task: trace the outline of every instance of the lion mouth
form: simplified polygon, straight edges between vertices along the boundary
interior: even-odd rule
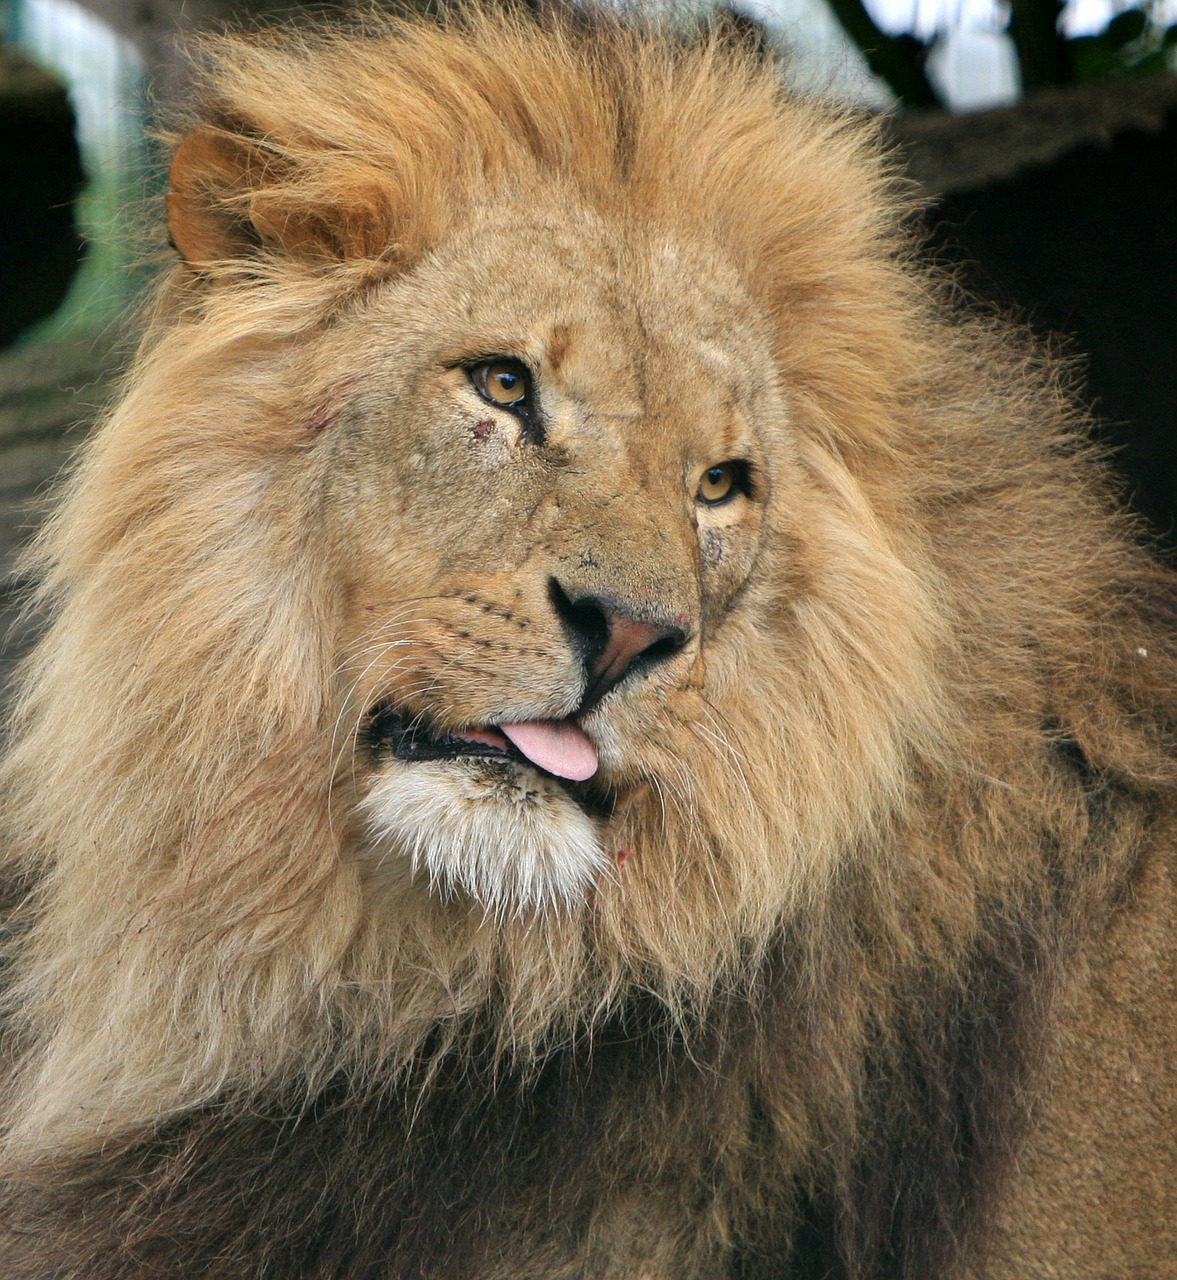
[[[369,731],[373,747],[387,751],[396,759],[407,762],[442,761],[473,757],[509,760],[532,769],[566,786],[586,782],[597,772],[596,747],[575,720],[532,721],[479,726],[439,732],[423,722],[419,717],[409,720],[390,707],[384,706],[374,711]]]

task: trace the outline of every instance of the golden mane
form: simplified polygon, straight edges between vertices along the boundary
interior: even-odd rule
[[[856,1109],[867,1061],[897,1062],[985,968],[993,1002],[1027,1001],[1005,1050],[1032,1062],[1041,976],[1109,908],[1174,777],[1170,740],[1177,672],[1154,611],[1173,589],[1115,510],[1058,370],[1006,327],[959,313],[911,259],[908,196],[863,118],[786,93],[773,66],[721,36],[684,42],[657,28],[555,20],[541,26],[513,11],[465,9],[438,23],[366,17],[362,25],[219,37],[199,47],[202,91],[172,176],[172,217],[186,258],[161,285],[154,319],[118,404],[87,446],[31,556],[52,623],[26,668],[0,785],[13,915],[4,1168],[35,1180],[60,1161],[124,1147],[201,1107],[239,1112],[292,1092],[309,1103],[341,1076],[386,1093],[466,1052],[526,1074],[646,999],[693,1051],[742,1017],[790,1043],[771,1104],[794,1153],[836,1148],[870,1127]],[[642,856],[567,911],[504,919],[435,893],[375,902],[359,865],[353,749],[364,707],[342,674],[333,551],[315,544],[312,485],[284,464],[312,443],[289,425],[316,420],[335,321],[441,245],[489,191],[536,192],[587,216],[647,227],[726,262],[765,319],[809,489],[797,536],[769,533],[738,678],[724,687],[725,731],[668,737],[661,775],[619,798],[619,829]]]

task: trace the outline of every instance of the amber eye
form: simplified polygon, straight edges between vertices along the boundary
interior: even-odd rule
[[[726,501],[735,493],[739,474],[738,463],[728,462],[709,468],[700,479],[697,495],[697,499],[707,505],[717,505]]]
[[[516,360],[503,359],[490,361],[469,368],[469,375],[476,390],[487,401],[503,408],[518,409],[526,406],[530,390],[530,374],[525,365]]]

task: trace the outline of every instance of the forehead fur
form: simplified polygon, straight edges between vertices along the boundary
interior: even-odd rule
[[[332,30],[221,37],[203,47],[204,120],[260,140],[272,157],[289,165],[272,198],[322,207],[351,187],[363,187],[392,244],[438,233],[466,202],[482,203],[497,190],[560,181],[595,206],[712,233],[748,262],[763,268],[765,252],[803,256],[791,262],[790,279],[804,284],[803,253],[815,230],[836,227],[846,250],[860,249],[892,222],[874,154],[859,122],[788,95],[776,65],[737,44],[716,40],[683,43],[664,31],[637,30],[604,18],[591,41],[560,19],[541,27],[524,14],[470,11],[435,25],[371,19],[361,32]]]
[[[432,24],[368,17],[360,30],[329,29],[217,38],[202,49],[203,94],[197,122],[258,149],[252,181],[221,193],[262,225],[286,229],[313,224],[316,241],[337,261],[369,260],[388,271],[410,264],[473,210],[542,190],[603,215],[700,244],[731,262],[780,334],[782,371],[803,393],[811,377],[805,350],[821,351],[819,395],[834,395],[851,407],[890,373],[899,376],[907,361],[903,299],[914,285],[897,267],[903,195],[862,118],[793,96],[782,85],[779,67],[743,45],[716,37],[687,43],[665,30],[596,17],[591,41],[570,17],[539,24],[518,11],[462,11]],[[829,415],[853,428],[853,410]]]

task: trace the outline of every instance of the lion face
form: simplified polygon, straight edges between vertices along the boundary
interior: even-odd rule
[[[765,506],[785,448],[786,416],[760,319],[739,284],[714,261],[667,238],[529,203],[476,218],[410,273],[378,291],[335,337],[331,367],[356,360],[337,397],[323,455],[324,507],[347,574],[347,626],[340,665],[351,715],[361,724],[362,808],[377,878],[419,869],[444,890],[458,887],[497,912],[576,902],[619,856],[610,818],[620,798],[652,774],[674,774],[675,739],[685,725],[707,722],[708,667],[735,662],[733,631],[742,593],[756,573]]]
[[[387,1079],[468,1021],[490,1017],[511,1054],[535,1056],[639,989],[678,1012],[699,1008],[823,902],[895,830],[916,780],[957,749],[949,582],[934,557],[929,512],[960,497],[939,416],[922,421],[925,372],[939,367],[921,292],[902,274],[889,194],[868,136],[839,117],[782,94],[775,68],[622,32],[595,63],[570,56],[571,43],[494,11],[469,36],[419,23],[360,41],[217,41],[197,122],[178,144],[169,174],[168,226],[178,254],[122,397],[88,447],[34,558],[54,619],[24,677],[22,722],[0,768],[21,883],[44,878],[16,1000],[37,1047],[13,1096],[10,1144],[62,1149],[299,1073],[325,1080],[344,1062]]]

